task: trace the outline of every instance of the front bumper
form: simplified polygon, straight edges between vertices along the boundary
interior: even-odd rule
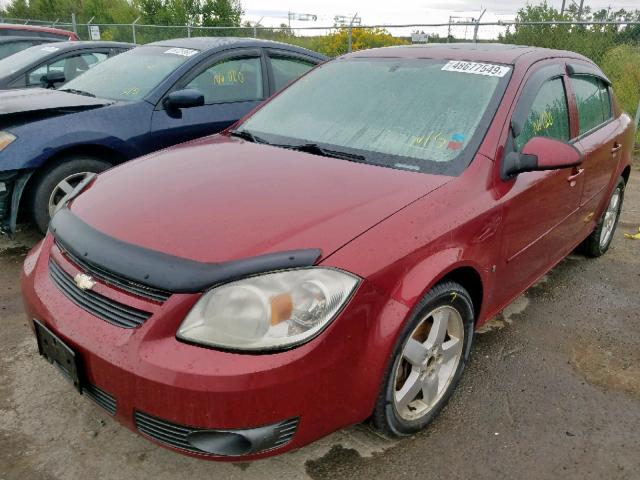
[[[32,171],[15,171],[10,171],[0,172],[0,233],[6,232],[11,234],[15,231],[20,200],[26,184],[33,173]]]
[[[166,447],[191,455],[215,459],[255,459],[297,448],[347,425],[364,421],[372,411],[397,330],[408,312],[405,307],[388,299],[367,282],[363,282],[347,307],[325,332],[308,343],[288,351],[266,354],[249,354],[226,352],[182,343],[175,338],[177,328],[200,295],[174,294],[163,305],[152,307],[152,316],[137,328],[121,328],[96,317],[70,301],[51,280],[48,264],[53,241],[50,235],[26,258],[22,281],[27,315],[42,322],[72,348],[81,357],[85,382],[98,389],[87,393],[104,406],[113,404],[114,415],[121,423]],[[179,441],[182,434],[192,446],[195,437],[208,444],[215,443],[215,433],[225,432],[229,441],[239,430],[247,432],[266,427],[260,434],[276,440],[258,453],[253,449],[208,453],[203,448],[190,449]],[[118,300],[140,306],[140,300],[114,288],[109,294]],[[283,443],[279,431],[290,432],[294,425],[294,434]],[[63,266],[73,276],[76,267],[71,264]]]

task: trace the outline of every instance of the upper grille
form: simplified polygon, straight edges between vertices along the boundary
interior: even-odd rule
[[[164,303],[172,294],[169,292],[133,282],[119,275],[95,266],[80,258],[57,244],[61,251],[67,256],[79,267],[87,273],[96,278],[106,283],[133,294],[142,297],[158,302]]]
[[[80,307],[93,315],[117,326],[125,328],[134,328],[143,324],[152,314],[129,306],[121,303],[89,290],[82,290],[76,286],[74,280],[51,259],[49,262],[49,270],[50,276],[58,288],[72,301]]]
[[[87,384],[83,386],[83,393],[85,394],[112,415],[115,415],[116,409],[116,401],[114,397],[108,393],[96,386],[91,384]]]
[[[139,431],[159,442],[180,449],[201,454],[209,454],[191,445],[188,439],[189,434],[201,431],[212,430],[193,427],[184,426],[169,422],[135,410],[134,416],[136,425]],[[298,418],[288,420],[284,421],[277,425],[278,432],[278,436],[271,449],[280,447],[292,440],[295,434],[299,420]]]

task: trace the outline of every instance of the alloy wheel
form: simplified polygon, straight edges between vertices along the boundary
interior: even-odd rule
[[[79,172],[68,176],[65,178],[54,187],[49,199],[48,206],[49,216],[52,217],[56,211],[58,206],[65,198],[68,195],[74,190],[76,186],[91,174],[91,172]]]
[[[401,358],[395,371],[393,401],[397,414],[405,420],[412,421],[420,419],[431,411],[446,392],[454,377],[463,354],[464,334],[464,325],[461,315],[454,307],[444,305],[437,308],[428,313],[413,331],[402,349]]]
[[[620,204],[621,192],[620,188],[618,188],[614,191],[604,216],[600,237],[600,248],[603,249],[607,246],[611,239],[616,223]]]

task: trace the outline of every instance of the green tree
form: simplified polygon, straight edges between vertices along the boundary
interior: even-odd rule
[[[203,26],[226,27],[239,27],[241,24],[241,18],[244,12],[239,0],[205,0],[201,10]]]

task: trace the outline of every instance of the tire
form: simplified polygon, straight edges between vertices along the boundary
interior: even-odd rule
[[[458,283],[446,281],[436,285],[418,304],[399,336],[384,377],[372,418],[375,428],[387,436],[396,437],[408,436],[421,430],[432,421],[447,402],[458,384],[467,361],[472,344],[475,318],[473,304],[468,292]],[[438,330],[433,330],[435,324],[447,326],[441,344],[437,347]],[[408,402],[416,388],[419,389],[414,400]]]
[[[618,222],[624,198],[625,182],[621,176],[617,182],[606,208],[594,230],[583,243],[581,250],[588,256],[595,258],[604,255],[608,250],[613,240],[615,232]],[[617,204],[614,204],[617,197]]]
[[[99,173],[111,167],[110,163],[100,159],[82,156],[75,156],[66,158],[43,171],[38,173],[31,191],[30,206],[30,212],[33,221],[42,234],[46,233],[50,217],[50,202],[64,195],[62,184],[66,181],[65,188],[74,187],[89,173]]]

